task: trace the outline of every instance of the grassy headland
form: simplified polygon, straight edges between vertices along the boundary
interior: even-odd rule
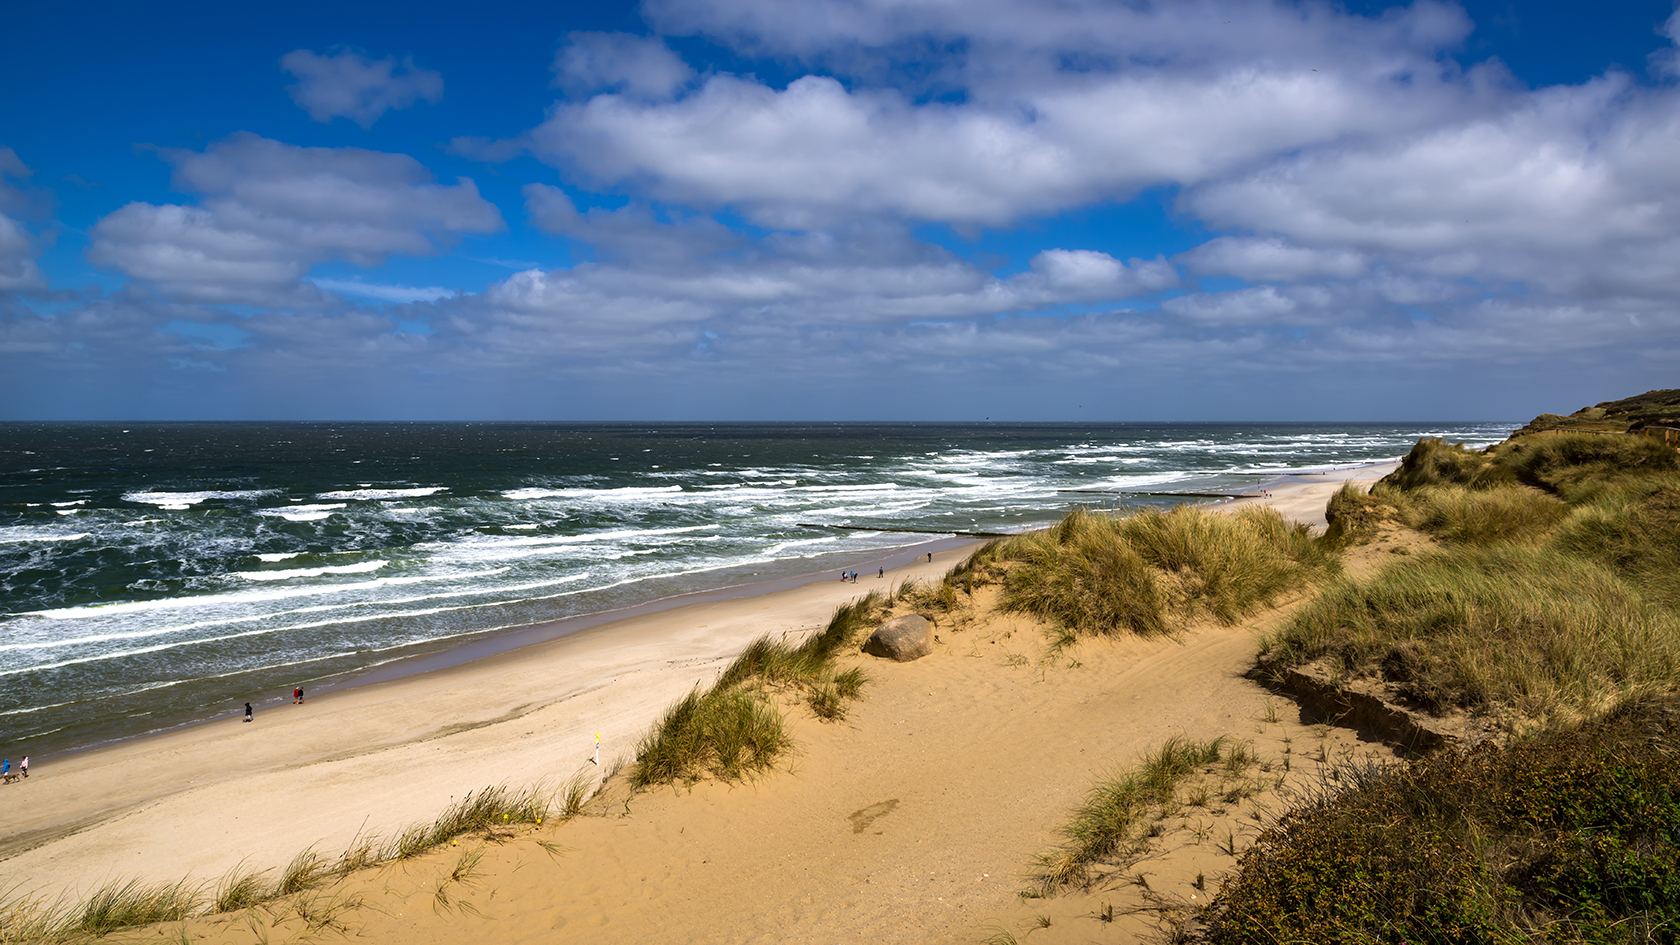
[[[1672,740],[1680,687],[1680,456],[1660,439],[1626,434],[1678,412],[1680,392],[1663,391],[1585,409],[1568,419],[1545,415],[1501,444],[1478,452],[1428,439],[1417,444],[1400,469],[1366,494],[1346,489],[1330,502],[1328,540],[1347,547],[1402,528],[1433,537],[1434,549],[1402,558],[1364,579],[1339,579],[1262,644],[1257,669],[1267,675],[1314,661],[1339,678],[1379,683],[1394,697],[1436,712],[1460,710],[1496,721],[1507,737],[1391,768],[1343,771],[1340,783],[1280,818],[1245,857],[1217,903],[1211,937],[1218,942],[1634,942],[1675,941],[1680,932],[1680,761]]]

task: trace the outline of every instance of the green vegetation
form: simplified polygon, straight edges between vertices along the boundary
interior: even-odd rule
[[[856,669],[835,674],[834,665],[841,651],[856,645],[863,630],[887,608],[885,596],[873,592],[837,610],[824,630],[795,647],[764,637],[753,642],[726,668],[710,690],[695,689],[671,708],[642,740],[630,772],[630,784],[636,789],[682,780],[695,781],[707,775],[733,781],[770,767],[793,743],[772,698],[774,690],[801,690],[817,718],[836,721],[845,717],[844,700],[858,698],[866,678]]]
[[[1439,539],[1438,549],[1397,560],[1364,580],[1337,580],[1262,645],[1258,669],[1267,674],[1316,659],[1341,676],[1380,679],[1431,710],[1460,707],[1502,720],[1510,740],[1382,768],[1343,770],[1341,783],[1281,818],[1244,857],[1213,908],[1212,940],[1223,943],[1528,942],[1670,942],[1680,940],[1680,761],[1674,740],[1680,699],[1680,454],[1659,439],[1614,432],[1680,413],[1680,391],[1665,391],[1581,411],[1569,418],[1542,416],[1522,434],[1484,452],[1422,440],[1395,473],[1368,494],[1345,488],[1329,504],[1330,540],[1343,545],[1373,537],[1386,523],[1419,529]]]
[[[1224,886],[1213,910],[1213,941],[1230,944],[1442,942],[1465,943],[1674,941],[1680,932],[1680,757],[1675,756],[1675,704],[1667,700],[1631,705],[1584,728],[1502,748],[1487,744],[1470,753],[1450,752],[1390,769],[1344,769],[1341,786],[1284,815],[1240,861],[1237,874]]]
[[[1385,520],[1424,531],[1440,540],[1440,549],[1393,563],[1367,580],[1337,580],[1285,627],[1263,641],[1257,667],[1263,675],[1320,659],[1345,676],[1376,678],[1396,685],[1402,694],[1433,710],[1460,707],[1502,717],[1509,729],[1557,725],[1605,711],[1622,699],[1680,689],[1680,583],[1673,580],[1680,557],[1680,454],[1653,438],[1563,432],[1518,438],[1481,452],[1430,440],[1420,441],[1396,472],[1366,495],[1345,488],[1333,498],[1328,512],[1331,540],[1345,544],[1368,536]]]
[[[293,858],[273,883],[265,879],[263,871],[234,871],[212,890],[187,882],[147,884],[132,880],[107,884],[80,904],[51,903],[29,898],[0,902],[0,945],[28,942],[70,942],[105,936],[120,929],[185,919],[200,914],[235,912],[291,896],[299,914],[312,928],[329,924],[333,915],[350,905],[341,898],[311,899],[305,894],[356,869],[386,861],[414,856],[474,831],[496,839],[510,825],[539,822],[550,809],[552,799],[540,787],[517,791],[498,785],[467,796],[431,823],[415,825],[383,843],[358,837],[339,859],[329,859],[308,848]]]
[[[1680,625],[1672,613],[1647,601],[1634,587],[1601,564],[1546,547],[1506,545],[1457,548],[1404,560],[1363,581],[1339,580],[1298,613],[1288,626],[1263,641],[1258,664],[1263,672],[1327,657],[1342,675],[1379,677],[1399,685],[1405,695],[1432,709],[1458,707],[1514,711],[1515,719],[1552,723],[1590,715],[1629,695],[1680,688]]]
[[[1173,813],[1180,805],[1179,796],[1192,787],[1200,794],[1181,803],[1205,804],[1208,781],[1218,781],[1222,789],[1243,776],[1255,761],[1246,746],[1218,738],[1205,742],[1173,737],[1131,770],[1121,771],[1098,782],[1061,830],[1066,843],[1058,850],[1039,856],[1041,895],[1069,885],[1089,883],[1091,868],[1100,863],[1120,863],[1146,849],[1154,822]],[[1250,792],[1254,786],[1245,784],[1230,794],[1233,798]]]
[[[992,548],[986,563],[994,569],[1006,562],[1013,564],[1004,573],[1004,608],[1038,615],[1067,629],[1077,636],[1133,633],[1144,636],[1168,635],[1202,614],[1230,624],[1282,594],[1334,570],[1335,562],[1327,549],[1310,537],[1305,527],[1288,525],[1274,509],[1253,505],[1228,514],[1186,505],[1169,511],[1148,511],[1122,518],[1094,516],[1078,509],[1049,530],[1004,539]]]

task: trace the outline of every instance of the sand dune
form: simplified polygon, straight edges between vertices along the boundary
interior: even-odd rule
[[[1121,905],[1121,921],[1103,922],[1090,895],[1023,901],[1032,861],[1097,774],[1177,735],[1245,738],[1279,777],[1286,754],[1386,751],[1342,731],[1313,727],[1283,701],[1242,677],[1254,650],[1251,627],[1198,627],[1179,640],[1088,641],[1060,654],[1047,654],[1042,630],[1021,617],[990,617],[944,628],[934,655],[909,665],[856,657],[875,680],[845,723],[827,724],[790,709],[802,748],[782,769],[748,783],[605,795],[593,815],[486,848],[468,883],[439,882],[460,859],[456,848],[355,876],[339,892],[367,902],[339,918],[371,941],[452,941],[493,932],[497,941],[978,941],[988,928],[1051,920],[1034,941],[1113,939],[1159,921],[1159,912],[1124,913],[1155,898],[1206,896],[1191,878],[1223,869],[1217,840],[1238,841],[1270,794],[1209,811],[1207,824],[1172,826],[1164,876],[1147,887],[1111,882],[1104,895]],[[623,757],[662,710],[761,633],[803,633],[822,626],[836,605],[880,583],[937,578],[966,552],[956,549],[854,585],[825,581],[758,597],[708,603],[636,618],[472,663],[264,711],[253,724],[216,723],[39,765],[26,789],[8,789],[0,823],[13,845],[32,844],[6,861],[11,877],[42,893],[79,895],[112,878],[212,879],[239,865],[274,869],[311,842],[334,854],[360,832],[387,834],[435,815],[454,798],[488,784],[557,781],[589,766],[594,731],[605,732],[605,758]],[[1280,487],[1269,500],[1300,520],[1321,520],[1324,502],[1344,478],[1372,479],[1388,470],[1371,467]],[[193,921],[217,940],[242,940],[235,915]],[[262,914],[258,925],[287,935],[307,927],[301,916]]]

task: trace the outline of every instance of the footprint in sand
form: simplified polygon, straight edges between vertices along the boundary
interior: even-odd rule
[[[860,834],[876,820],[893,811],[899,805],[899,799],[895,798],[873,804],[850,814],[848,818],[852,824],[854,834]],[[877,830],[877,834],[883,833]]]

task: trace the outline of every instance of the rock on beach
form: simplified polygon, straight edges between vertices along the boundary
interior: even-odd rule
[[[913,661],[931,653],[933,646],[933,625],[928,619],[916,614],[909,614],[889,621],[874,632],[863,646],[863,653],[902,662]]]

